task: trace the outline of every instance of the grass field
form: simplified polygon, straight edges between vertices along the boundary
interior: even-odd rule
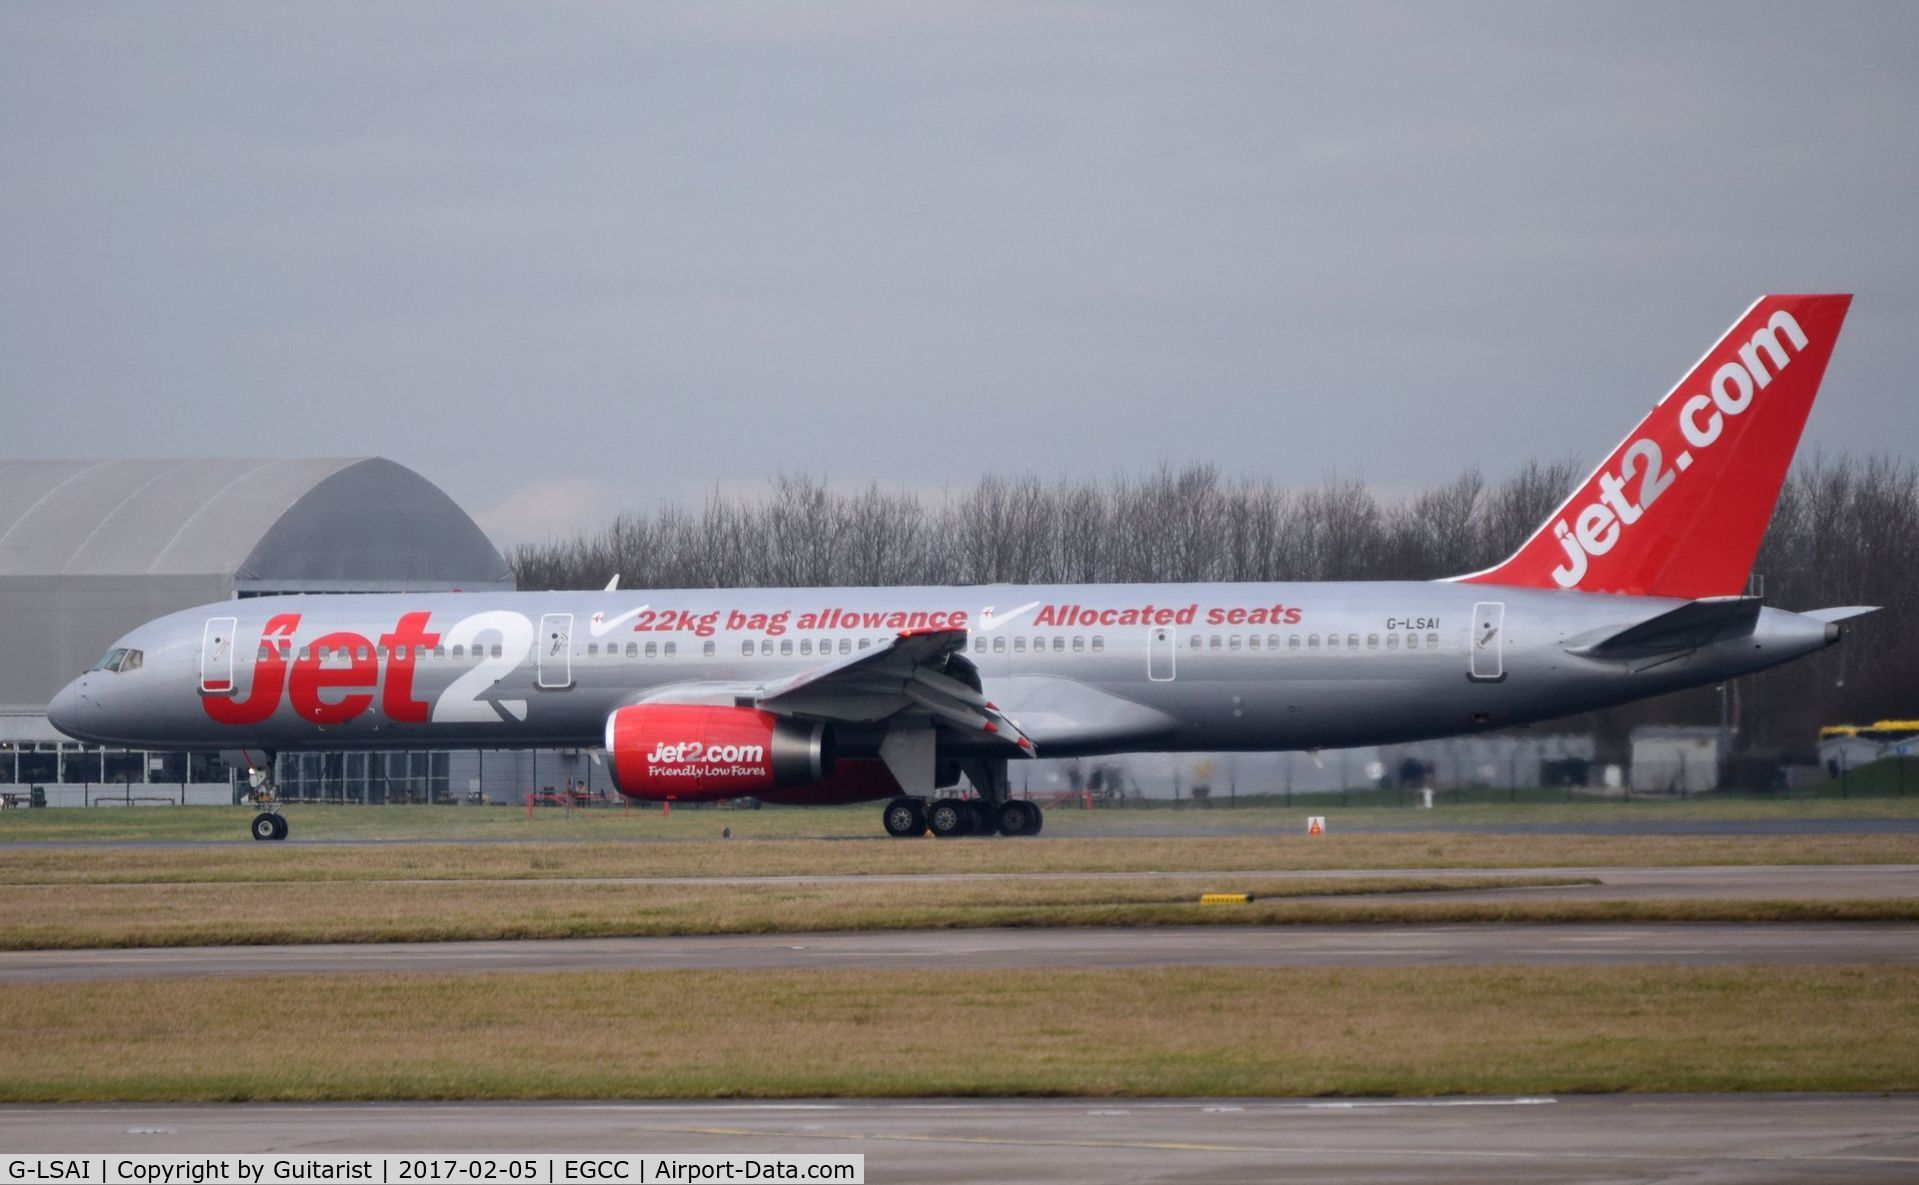
[[[1486,968],[941,972],[661,972],[345,977],[0,986],[0,1101],[1049,1095],[1278,1096],[1608,1091],[1884,1091],[1919,1089],[1919,969],[1851,967]]]
[[[524,842],[91,846],[51,843],[13,847],[0,862],[0,948],[506,939],[1002,926],[1456,922],[1919,920],[1919,901],[1396,901],[1392,894],[1579,882],[1550,876],[1551,869],[1629,865],[1836,863],[1899,864],[1919,861],[1919,834],[1736,837],[1345,833],[1326,835],[1061,837],[1027,841],[931,841],[794,839],[639,842],[528,839]],[[1202,891],[1250,892],[1262,899],[1247,907],[1202,909],[1195,900]],[[1182,877],[1131,881],[1076,879],[1076,873],[1179,872]],[[1526,869],[1526,875],[1433,877],[1435,870],[1493,868]],[[863,881],[879,875],[951,874],[974,879]],[[1314,877],[1332,869],[1373,869],[1365,879]],[[840,881],[722,879],[813,876]],[[994,879],[1009,872],[1047,874],[1022,880]]]
[[[1089,810],[1060,804],[1047,811],[1046,836],[1067,838],[1150,834],[1303,834],[1308,814],[1327,816],[1331,830],[1392,830],[1679,821],[1803,818],[1919,818],[1919,778],[1911,795],[1806,799],[1700,797],[1686,800],[1574,799],[1555,791],[1527,802],[1446,802],[1431,811],[1389,804],[1381,795],[1353,795],[1354,805],[1342,805],[1340,795],[1300,796],[1293,805],[1196,805]],[[748,810],[679,808],[667,815],[656,808],[527,811],[516,807],[293,805],[286,809],[295,842],[307,840],[645,840],[718,838],[724,829],[739,838],[881,838],[878,806]],[[180,840],[245,842],[250,809],[237,807],[101,807],[0,812],[0,842],[164,841]]]
[[[70,847],[71,835],[15,846],[0,859],[0,884],[78,883],[283,882],[331,880],[541,879],[653,876],[696,877],[1051,872],[1249,871],[1288,872],[1359,868],[1389,870],[1770,864],[1898,864],[1919,862],[1919,833],[1818,834],[1795,836],[1496,834],[1468,832],[1209,835],[1051,835],[1034,840],[716,839],[688,831],[670,842],[622,841],[607,831],[594,838],[554,838],[523,831],[520,842],[308,844],[235,842],[213,846]],[[360,815],[407,814],[406,808],[357,808]],[[328,808],[308,808],[324,818]]]

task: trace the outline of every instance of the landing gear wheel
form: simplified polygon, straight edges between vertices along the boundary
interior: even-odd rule
[[[1039,805],[1028,802],[1032,814],[1033,822],[1031,830],[1027,835],[1036,836],[1043,830],[1044,819],[1043,809]]]
[[[272,841],[282,839],[286,833],[286,824],[279,815],[269,812],[261,812],[255,816],[251,822],[250,829],[253,838],[257,841]]]
[[[965,800],[949,798],[936,801],[926,812],[926,824],[937,838],[952,838],[968,834],[972,831],[975,817],[970,805]]]
[[[999,835],[994,804],[983,800],[973,799],[966,803],[974,819],[970,834],[982,837],[993,837]]]
[[[883,823],[888,834],[897,838],[922,836],[927,828],[927,813],[919,799],[903,797],[889,801],[883,811]]]
[[[285,840],[290,832],[289,824],[283,815],[275,814],[272,816],[275,821],[276,833],[273,838],[277,841]]]
[[[1038,832],[1040,824],[1040,814],[1038,809],[1028,802],[1016,799],[1010,799],[998,805],[996,813],[997,830],[1000,834],[1011,837],[1032,835]]]

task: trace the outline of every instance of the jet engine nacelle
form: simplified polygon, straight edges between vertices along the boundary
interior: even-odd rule
[[[825,723],[790,720],[750,707],[662,704],[629,706],[613,712],[606,725],[606,745],[617,789],[628,797],[680,801],[766,795],[770,792],[822,783],[832,777],[834,766]]]

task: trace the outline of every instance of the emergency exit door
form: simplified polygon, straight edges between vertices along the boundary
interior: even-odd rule
[[[1175,627],[1155,627],[1149,630],[1148,649],[1148,678],[1153,681],[1172,681],[1176,676],[1176,644],[1177,636]]]

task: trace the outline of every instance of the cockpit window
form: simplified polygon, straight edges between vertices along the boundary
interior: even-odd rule
[[[139,669],[143,662],[143,652],[137,649],[116,648],[109,651],[93,669],[114,672],[125,672]]]

